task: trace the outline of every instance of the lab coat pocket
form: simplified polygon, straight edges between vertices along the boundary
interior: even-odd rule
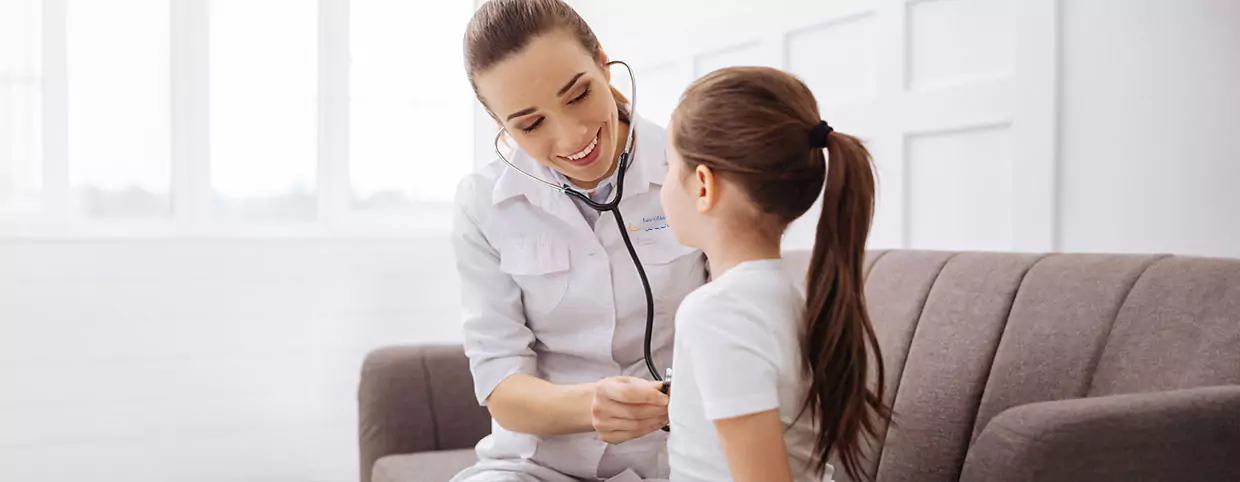
[[[543,236],[516,237],[501,245],[500,269],[511,276],[520,287],[522,292],[522,302],[528,312],[539,314],[548,314],[561,303],[568,285],[570,262],[569,245],[563,241]]]
[[[647,274],[656,301],[675,301],[674,305],[678,305],[680,300],[691,291],[702,284],[705,278],[704,269],[701,265],[701,254],[698,250],[681,245],[673,241],[659,241],[635,246]]]

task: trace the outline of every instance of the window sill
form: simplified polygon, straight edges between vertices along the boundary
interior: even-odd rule
[[[443,239],[451,235],[452,208],[446,207],[399,213],[356,213],[336,222],[314,221],[228,221],[193,222],[174,218],[143,220],[79,220],[55,221],[37,218],[0,220],[0,241],[146,240],[296,240]]]

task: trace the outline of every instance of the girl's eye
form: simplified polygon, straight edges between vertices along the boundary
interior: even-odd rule
[[[522,128],[522,132],[529,133],[535,130],[543,121],[546,117],[540,117],[537,121],[527,126]]]

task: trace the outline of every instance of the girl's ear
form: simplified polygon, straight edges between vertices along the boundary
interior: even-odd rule
[[[696,199],[696,206],[699,212],[704,214],[714,209],[718,202],[720,185],[719,180],[710,168],[704,165],[698,165],[695,170],[694,175],[696,181],[695,186],[697,192],[694,195]]]

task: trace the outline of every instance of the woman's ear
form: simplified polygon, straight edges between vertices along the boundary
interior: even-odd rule
[[[605,79],[609,82],[611,81],[611,70],[608,64],[610,60],[607,54],[602,49],[600,45],[599,55],[597,59],[598,63],[604,74]]]
[[[696,182],[693,188],[697,191],[691,194],[694,195],[696,207],[699,213],[705,214],[714,209],[718,202],[720,185],[719,180],[710,168],[704,165],[698,165],[695,170],[694,175]]]

